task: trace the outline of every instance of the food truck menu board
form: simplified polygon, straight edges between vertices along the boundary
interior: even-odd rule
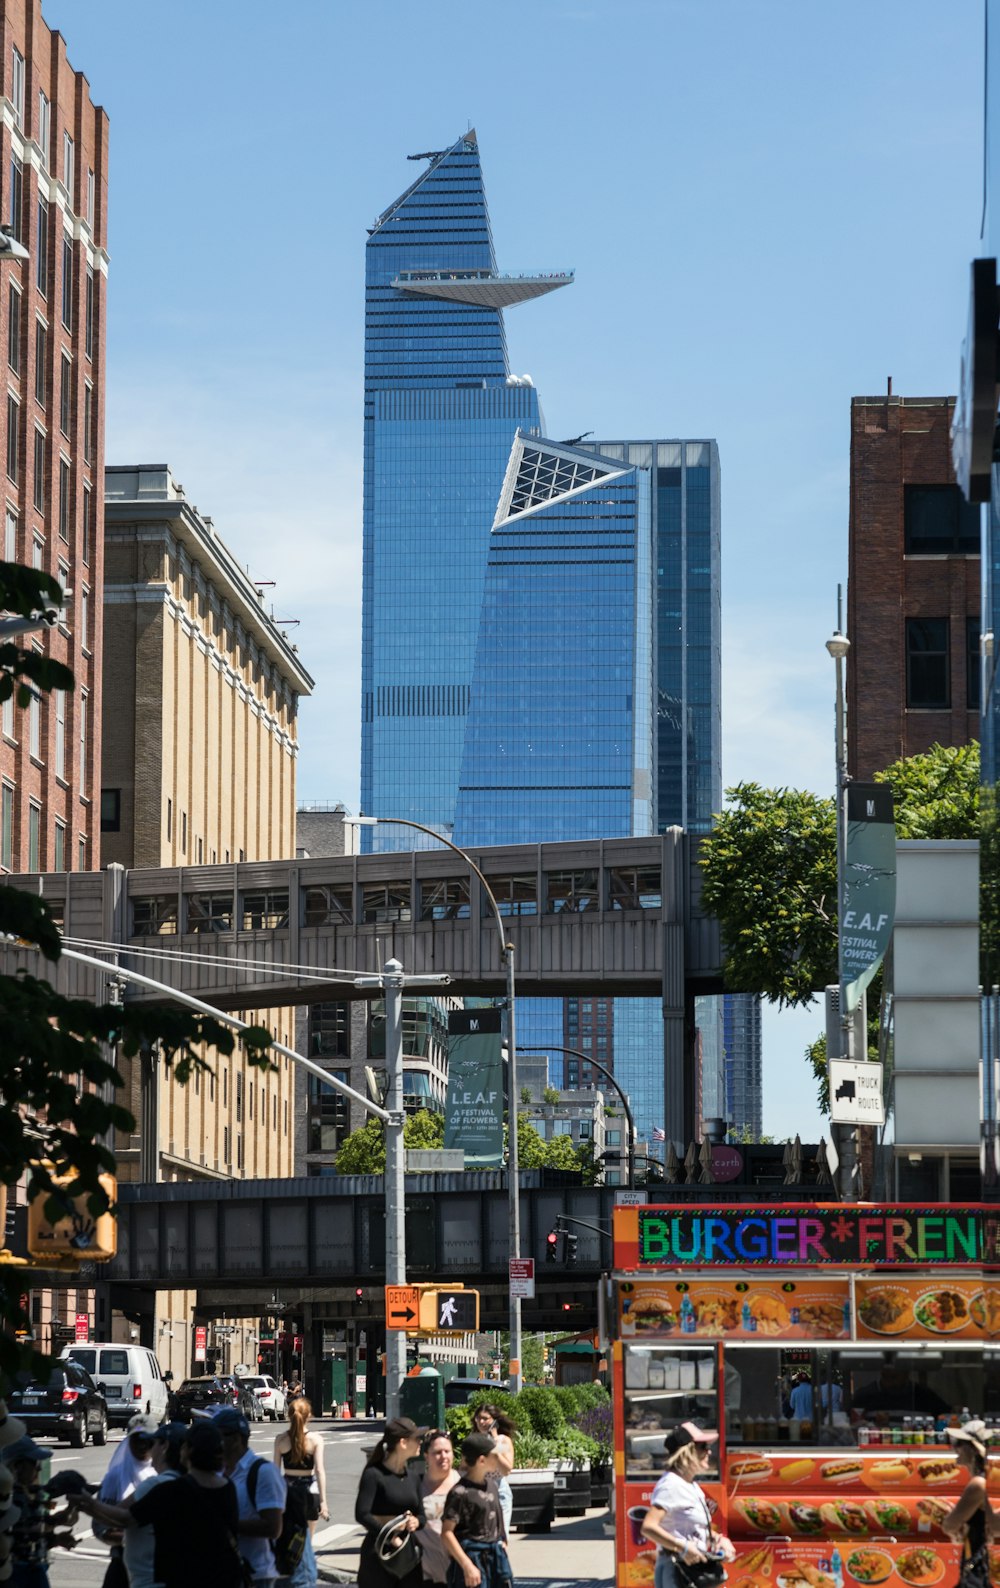
[[[993,1281],[957,1278],[930,1282],[928,1278],[916,1279],[893,1276],[889,1278],[857,1278],[855,1282],[855,1307],[858,1339],[917,1338],[983,1339],[1000,1337],[1000,1284]]]
[[[934,1588],[938,1585],[957,1583],[961,1552],[958,1545],[946,1542],[926,1543],[880,1538],[874,1541],[856,1543],[776,1539],[765,1542],[735,1542],[738,1558],[728,1567],[729,1581],[739,1588],[854,1588],[857,1584],[891,1588]],[[1000,1550],[991,1552],[991,1579],[999,1581]]]
[[[687,1280],[664,1276],[661,1280],[622,1280],[618,1286],[620,1336],[624,1339],[653,1338],[751,1340],[841,1340],[851,1338],[851,1295],[849,1278],[834,1276],[827,1280],[780,1280],[764,1276],[729,1280]]]

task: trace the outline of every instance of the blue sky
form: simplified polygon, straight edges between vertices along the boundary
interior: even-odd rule
[[[552,435],[716,436],[723,460],[724,778],[829,790],[833,777],[833,673],[823,645],[835,622],[837,581],[846,581],[850,396],[860,394],[937,395],[955,391],[970,259],[977,253],[982,187],[982,0],[506,0],[504,5],[291,0],[281,9],[252,0],[47,0],[43,10],[111,118],[107,461],[165,462],[255,578],[275,581],[274,614],[301,622],[294,636],[318,687],[301,715],[300,798],[358,804],[362,389],[364,228],[415,176],[406,154],[446,146],[472,123],[479,135],[498,257],[506,269],[575,267],[574,286],[507,315],[512,367],[536,380]],[[812,1012],[765,1016],[765,1129],[814,1139],[820,1126],[800,1054],[820,1023]]]

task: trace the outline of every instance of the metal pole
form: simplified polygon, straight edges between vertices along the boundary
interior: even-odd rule
[[[403,1139],[403,1040],[402,1017],[404,977],[402,964],[395,958],[386,963],[383,976],[386,1023],[385,1042],[388,1090],[386,1099],[389,1117],[385,1127],[385,1204],[386,1284],[401,1285],[406,1281],[405,1231],[405,1153]],[[400,1387],[406,1372],[406,1335],[404,1331],[386,1328],[386,1412],[389,1419],[399,1416]]]
[[[840,629],[840,593],[838,589],[838,630],[827,643],[827,648],[835,663],[836,677],[836,800],[838,935],[838,969],[841,1039],[841,1058],[853,1058],[853,1022],[847,1010],[845,992],[843,927],[846,905],[847,790],[848,780],[844,670],[850,642]],[[855,1158],[853,1130],[836,1127],[831,1121],[831,1135],[836,1131],[841,1197],[849,1198],[853,1192]]]
[[[505,946],[507,966],[507,1039],[508,1061],[508,1172],[509,1208],[509,1256],[516,1259],[520,1256],[519,1160],[518,1155],[518,1109],[520,1102],[517,1080],[514,945],[508,942]],[[511,1293],[509,1316],[509,1360],[508,1387],[511,1394],[516,1393],[521,1388],[521,1313],[520,1296]]]

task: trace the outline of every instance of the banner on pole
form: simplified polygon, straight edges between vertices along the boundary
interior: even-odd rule
[[[847,786],[847,818],[846,861],[840,929],[842,954],[842,1009],[851,1015],[858,1006],[862,996],[882,962],[893,932],[896,886],[896,840],[891,789],[885,784],[853,783]]]
[[[501,1010],[482,1007],[450,1012],[448,1019],[448,1076],[444,1147],[464,1150],[466,1167],[501,1167],[503,1157],[504,1078],[501,1035],[502,1019]]]

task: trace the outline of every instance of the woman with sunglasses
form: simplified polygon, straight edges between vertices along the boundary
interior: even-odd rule
[[[425,1435],[421,1448],[427,1470],[421,1481],[421,1493],[426,1524],[421,1536],[423,1552],[421,1564],[425,1588],[430,1584],[440,1585],[446,1583],[450,1558],[446,1553],[442,1540],[442,1516],[447,1495],[460,1479],[454,1465],[454,1452],[450,1436],[442,1430],[431,1430]]]

